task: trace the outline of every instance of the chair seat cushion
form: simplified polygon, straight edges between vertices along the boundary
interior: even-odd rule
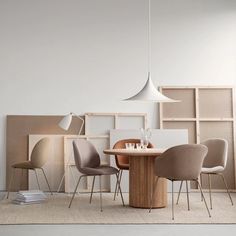
[[[81,171],[83,174],[90,175],[109,175],[116,174],[118,173],[118,169],[115,168],[110,166],[101,165],[101,166],[93,168],[86,167],[82,168],[81,167]]]
[[[202,173],[218,173],[223,171],[225,169],[221,166],[214,166],[216,167],[206,168],[207,167],[202,167],[201,172]]]
[[[24,161],[26,162],[21,162],[13,164],[12,167],[14,168],[29,169],[34,169],[34,167],[31,162],[32,161]]]

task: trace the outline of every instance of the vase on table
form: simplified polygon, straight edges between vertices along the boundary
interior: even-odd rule
[[[147,149],[151,136],[151,132],[150,128],[146,129],[141,128],[141,138],[140,140],[141,146],[143,149]]]

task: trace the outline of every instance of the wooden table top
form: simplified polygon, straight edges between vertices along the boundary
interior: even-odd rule
[[[146,149],[107,149],[103,151],[106,154],[111,155],[115,155],[132,156],[157,156],[163,153],[166,149],[159,149],[153,148],[150,148]]]

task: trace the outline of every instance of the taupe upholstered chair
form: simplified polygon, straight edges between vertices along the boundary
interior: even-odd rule
[[[181,145],[173,147],[164,152],[161,156],[155,159],[155,166],[154,172],[157,177],[154,183],[153,194],[158,182],[158,178],[166,178],[172,181],[172,219],[174,219],[174,196],[173,187],[174,181],[191,180],[196,181],[199,187],[203,197],[203,199],[210,218],[211,216],[209,210],[202,191],[201,186],[198,179],[200,174],[203,161],[207,153],[207,147],[203,145],[192,144],[184,144],[186,145]],[[153,195],[151,198],[151,206],[149,212],[151,212],[152,205],[152,201]]]
[[[102,197],[101,176],[104,175],[111,175],[115,174],[117,179],[119,189],[123,205],[124,207],[124,202],[123,197],[120,186],[120,184],[118,176],[118,169],[108,166],[100,165],[100,157],[98,153],[92,143],[86,140],[81,139],[81,140],[76,141],[78,142],[73,141],[73,146],[75,163],[78,170],[82,174],[79,178],[69,205],[69,209],[70,208],[80,182],[81,178],[87,176],[93,176],[92,188],[90,198],[90,202],[91,204],[93,192],[95,179],[96,176],[99,176],[100,194],[100,207],[101,211],[103,211],[102,204]]]
[[[223,181],[229,197],[232,205],[233,205],[233,201],[230,194],[226,181],[222,172],[224,171],[227,163],[228,145],[227,141],[224,139],[214,138],[216,139],[209,139],[201,143],[204,145],[208,147],[208,152],[204,160],[200,176],[201,184],[202,186],[202,175],[207,173],[208,177],[209,194],[210,200],[210,207],[212,210],[212,206],[211,185],[211,175],[220,175]],[[179,197],[181,190],[181,184],[178,196],[177,203],[178,204]]]
[[[203,174],[207,174],[208,176],[209,193],[210,199],[210,206],[212,210],[212,205],[211,186],[211,175],[220,175],[223,181],[229,197],[232,205],[233,205],[233,203],[226,181],[222,172],[224,171],[227,163],[228,147],[228,142],[224,139],[209,139],[201,143],[208,147],[208,153],[203,163],[203,166],[201,171],[201,175]]]
[[[116,155],[115,154],[115,159],[117,167],[119,168],[119,172],[118,174],[120,185],[121,183],[121,182],[123,170],[129,170],[129,158],[128,156]],[[125,144],[128,143],[132,143],[137,144],[135,143],[140,143],[140,139],[125,139],[117,141],[113,147],[113,149],[121,149],[125,148]],[[118,182],[116,182],[116,185],[114,195],[114,201],[116,197],[116,193],[118,196],[119,191],[118,190]],[[148,148],[153,148],[153,146],[149,141]]]
[[[49,156],[50,148],[50,139],[48,138],[44,138],[37,142],[32,151],[30,161],[26,161],[13,164],[12,167],[13,169],[11,177],[9,184],[7,198],[9,197],[10,187],[11,189],[11,184],[13,180],[15,171],[17,169],[22,169],[22,173],[23,171],[24,170],[34,170],[39,190],[40,188],[40,186],[36,169],[40,169],[42,172],[44,176],[50,192],[52,193],[47,177],[43,168],[42,169],[43,166],[46,162]]]

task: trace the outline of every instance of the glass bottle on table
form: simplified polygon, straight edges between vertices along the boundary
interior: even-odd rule
[[[146,129],[141,128],[141,137],[140,142],[141,146],[143,149],[147,149],[151,136],[151,130],[149,128],[145,130]]]

